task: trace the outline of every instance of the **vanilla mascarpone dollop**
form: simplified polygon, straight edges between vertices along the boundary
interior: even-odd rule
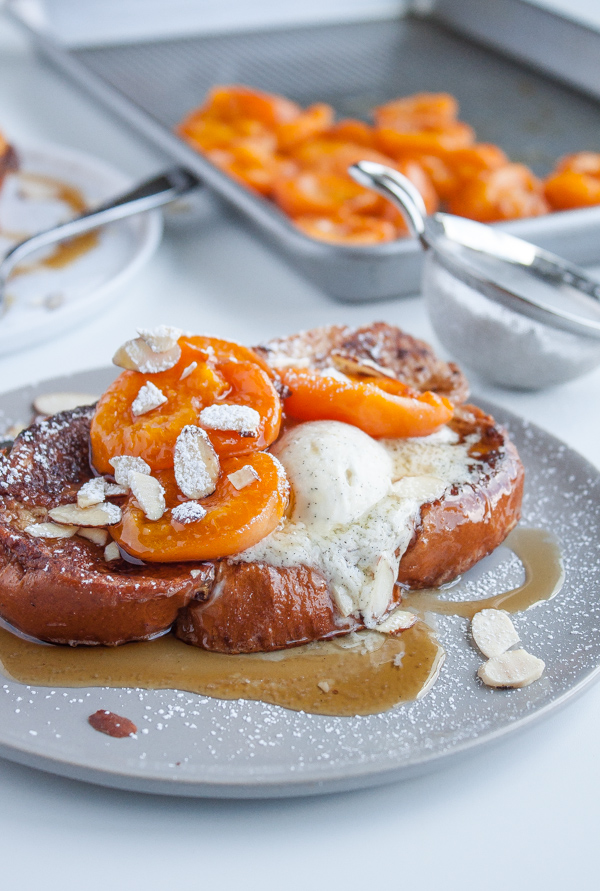
[[[272,450],[284,467],[293,491],[292,513],[271,534],[255,545],[232,558],[238,562],[262,562],[279,567],[305,565],[320,570],[329,582],[332,595],[341,614],[361,616],[367,627],[375,627],[390,608],[400,560],[412,538],[423,504],[440,498],[448,487],[466,483],[473,478],[472,460],[468,455],[470,440],[460,443],[456,434],[446,427],[426,438],[375,440],[354,426],[334,421],[317,421],[302,424],[287,432]]]

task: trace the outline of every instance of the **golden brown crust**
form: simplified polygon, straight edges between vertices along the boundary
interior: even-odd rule
[[[326,579],[317,571],[304,566],[280,568],[258,563],[233,563],[222,561],[217,564],[215,581],[206,602],[195,600],[179,614],[175,627],[176,636],[188,643],[208,650],[231,654],[271,651],[344,634],[362,627],[354,618],[343,619],[337,615],[330,596]]]
[[[92,410],[88,408],[63,413],[33,426],[19,435],[10,452],[0,456],[0,617],[22,632],[42,640],[66,644],[114,644],[149,638],[168,629],[178,613],[203,587],[213,570],[208,564],[165,564],[156,566],[135,566],[123,560],[107,563],[103,555],[103,548],[79,537],[64,539],[34,538],[24,531],[29,524],[46,521],[48,507],[73,500],[76,489],[91,477],[89,465],[89,426]],[[200,571],[194,579],[189,572],[194,568]]]
[[[379,322],[353,329],[346,326],[327,326],[272,340],[254,349],[262,354],[266,360],[276,366],[287,359],[308,360],[311,366],[319,368],[332,364],[332,354],[368,360],[393,372],[396,377],[419,391],[430,390],[448,398],[455,403],[463,403],[468,394],[468,382],[457,366],[439,359],[428,344],[387,323]]]
[[[462,406],[450,426],[462,435],[467,436],[477,431],[480,437],[469,453],[478,460],[480,469],[479,478],[474,484],[447,491],[441,499],[423,506],[419,525],[408,548],[400,561],[398,583],[408,588],[435,587],[444,584],[466,571],[501,544],[520,518],[524,479],[524,470],[514,445],[508,438],[505,431],[497,426],[493,418],[474,406]]]

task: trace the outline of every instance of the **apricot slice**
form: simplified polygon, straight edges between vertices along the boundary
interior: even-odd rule
[[[600,204],[600,153],[590,152],[580,152],[566,157],[560,160],[555,170],[546,180],[544,186],[545,196],[552,208],[558,210],[564,210],[590,206]]]
[[[211,560],[233,555],[255,544],[276,528],[284,513],[288,503],[289,488],[285,474],[279,462],[268,452],[255,452],[248,455],[224,458],[221,463],[221,473],[214,493],[198,502],[206,512],[202,519],[184,523],[172,519],[171,510],[187,500],[178,489],[172,469],[159,471],[155,474],[165,490],[166,510],[161,519],[153,521],[147,519],[132,495],[122,508],[122,522],[110,529],[111,534],[121,547],[131,555],[149,562],[170,562]],[[253,468],[256,480],[238,490],[227,477],[248,465]]]
[[[507,164],[492,170],[486,170],[467,182],[450,198],[449,208],[452,213],[483,222],[491,222],[542,215],[548,211],[548,205],[544,197],[542,182],[523,164]]]
[[[350,379],[346,381],[322,375],[310,370],[288,368],[281,371],[282,380],[291,391],[291,395],[284,400],[285,411],[290,416],[302,421],[317,420],[335,420],[355,425],[371,436],[377,438],[385,437],[394,438],[430,435],[453,417],[453,405],[444,397],[440,397],[431,392],[419,393],[397,380],[364,377],[359,380]]]
[[[182,353],[179,362],[168,371],[152,374],[129,371],[122,373],[99,400],[91,426],[92,463],[99,473],[112,473],[111,458],[122,455],[130,455],[144,459],[154,471],[172,467],[175,442],[183,427],[189,424],[203,426],[199,419],[201,409],[216,403],[238,404],[253,407],[261,416],[256,436],[247,437],[232,431],[206,430],[218,455],[244,454],[266,448],[278,435],[281,418],[281,403],[272,381],[273,372],[259,356],[248,348],[216,338],[200,337],[183,337],[178,340]],[[155,409],[138,416],[133,414],[132,405],[140,390],[149,381],[166,396],[166,401]]]

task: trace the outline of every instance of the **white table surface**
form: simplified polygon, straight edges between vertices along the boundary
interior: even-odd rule
[[[0,844],[3,888],[36,889],[128,887],[150,891],[161,888],[276,889],[395,887],[466,889],[545,888],[595,888],[594,871],[598,862],[600,685],[596,685],[577,701],[526,732],[436,773],[389,787],[311,799],[251,802],[187,800],[113,791],[60,778],[0,760]],[[211,215],[189,231],[169,229],[156,256],[123,291],[120,302],[81,327],[47,344],[0,359],[0,388],[5,391],[50,376],[107,364],[115,347],[139,327],[164,322],[252,343],[273,335],[330,322],[360,324],[380,317],[436,343],[419,297],[358,307],[336,304],[295,274],[229,217]],[[26,44],[0,19],[0,126],[12,140],[49,140],[94,153],[138,178],[160,168],[162,160],[30,52]],[[598,396],[600,369],[575,382],[541,394],[513,393],[473,380],[473,389],[551,431],[600,467]]]

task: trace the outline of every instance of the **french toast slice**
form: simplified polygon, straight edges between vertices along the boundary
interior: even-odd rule
[[[504,430],[488,415],[475,406],[465,405],[457,408],[455,416],[448,426],[459,435],[460,441],[473,440],[469,449],[474,475],[469,485],[449,485],[441,499],[423,504],[411,541],[400,562],[397,585],[394,589],[392,607],[400,603],[402,587],[410,589],[439,586],[467,570],[500,545],[519,519],[523,489],[524,471],[515,447]],[[217,583],[203,600],[193,600],[179,613],[174,633],[185,642],[218,652],[235,653],[275,650],[318,639],[331,638],[365,626],[354,615],[344,619],[336,609],[323,578],[317,571],[306,573],[306,566],[295,570],[255,564],[236,563],[232,560],[222,561],[217,573]],[[247,613],[243,607],[252,604]]]
[[[38,639],[60,644],[117,645],[127,641],[148,639],[169,629],[181,607],[186,605],[212,576],[212,567],[204,564],[172,564],[136,565],[123,559],[106,562],[102,547],[77,535],[70,538],[35,538],[24,530],[31,524],[45,522],[50,508],[74,501],[77,490],[92,477],[89,461],[89,429],[94,406],[61,413],[31,426],[17,437],[10,451],[0,456],[0,617],[16,629]],[[195,578],[189,573],[196,568]]]

